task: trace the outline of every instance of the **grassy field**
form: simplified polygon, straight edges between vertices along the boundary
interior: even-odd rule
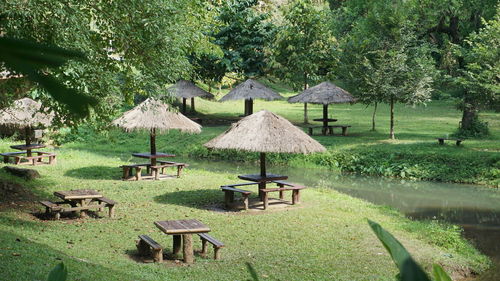
[[[122,172],[116,167],[130,160],[130,145],[107,145],[107,153],[102,153],[106,146],[98,143],[76,143],[56,150],[59,156],[57,165],[34,167],[42,174],[41,178],[28,182],[8,175],[0,169],[0,177],[4,183],[0,187],[0,275],[2,280],[42,280],[54,265],[62,260],[69,268],[71,280],[247,280],[250,276],[244,263],[249,262],[255,267],[262,280],[393,280],[396,269],[386,251],[368,227],[365,219],[369,218],[380,223],[398,237],[402,242],[427,269],[434,263],[440,263],[457,277],[472,272],[482,272],[490,262],[461,238],[456,228],[444,227],[434,223],[412,222],[393,210],[376,206],[334,191],[310,188],[303,193],[303,204],[269,212],[249,212],[231,213],[212,210],[222,202],[222,195],[218,188],[221,184],[237,182],[236,175],[188,169],[182,178],[162,181],[123,182],[119,180]],[[135,248],[134,241],[139,234],[148,234],[171,251],[171,238],[163,235],[152,225],[155,220],[196,218],[210,226],[214,236],[226,244],[220,261],[197,256],[195,265],[189,266],[177,265],[172,262],[161,264],[145,264],[134,261]],[[64,219],[60,221],[40,220],[32,214],[42,210],[32,201],[43,198],[51,199],[53,191],[86,188],[97,189],[107,196],[119,202],[116,218]],[[0,150],[6,151],[11,142],[1,141]],[[201,242],[195,238],[195,249],[201,249]],[[145,140],[136,146],[147,147]],[[139,135],[132,138],[138,141]]]

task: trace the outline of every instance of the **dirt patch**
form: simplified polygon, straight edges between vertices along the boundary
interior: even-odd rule
[[[33,208],[38,198],[30,191],[22,185],[10,182],[0,181],[0,211],[8,209],[28,209]]]

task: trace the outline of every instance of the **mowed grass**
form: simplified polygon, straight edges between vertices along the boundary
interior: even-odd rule
[[[278,211],[229,213],[209,210],[223,201],[219,185],[238,182],[235,174],[209,172],[201,169],[187,169],[182,178],[160,181],[124,182],[120,180],[121,172],[118,166],[130,160],[130,146],[108,145],[107,153],[102,153],[106,147],[104,143],[80,143],[58,149],[58,164],[53,166],[36,166],[42,177],[29,182],[13,177],[0,170],[2,182],[11,182],[23,185],[33,195],[9,202],[2,196],[0,214],[0,280],[44,280],[52,267],[62,261],[69,267],[69,280],[246,280],[250,278],[245,263],[252,263],[262,280],[394,280],[396,269],[388,254],[367,225],[367,218],[378,222],[393,233],[428,270],[432,263],[439,263],[456,275],[466,272],[482,272],[490,262],[459,237],[457,230],[443,229],[438,225],[412,222],[396,212],[329,190],[311,188],[303,191],[302,204]],[[196,218],[208,225],[212,230],[211,234],[226,244],[220,261],[197,256],[194,265],[154,264],[138,263],[130,257],[135,254],[135,240],[140,233],[149,235],[171,251],[172,238],[162,234],[152,223],[157,220],[187,219]],[[85,188],[99,190],[106,196],[119,202],[114,220],[106,217],[55,221],[38,219],[31,214],[43,210],[31,201],[38,198],[51,199],[53,191]],[[451,239],[438,247],[429,233],[438,233],[440,241]],[[147,138],[136,144],[136,151],[147,149]],[[0,151],[7,151],[11,142],[1,141]],[[3,184],[1,192],[16,192],[5,188],[11,185]],[[201,242],[195,237],[195,249],[201,249]],[[139,140],[143,135],[130,134],[132,139]],[[166,148],[163,141],[159,147]]]

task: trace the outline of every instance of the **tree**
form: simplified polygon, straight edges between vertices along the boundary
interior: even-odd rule
[[[458,107],[463,111],[461,125],[461,129],[465,131],[474,131],[474,127],[477,122],[479,109],[481,105],[478,101],[476,90],[470,88],[464,84],[464,80],[469,80],[468,75],[467,65],[471,66],[467,61],[467,52],[453,52],[457,47],[466,49],[470,48],[467,38],[485,25],[483,20],[491,20],[497,11],[498,0],[471,0],[463,1],[447,0],[443,1],[423,0],[413,0],[413,8],[409,9],[411,14],[415,16],[414,20],[418,25],[418,33],[419,37],[425,38],[432,44],[435,49],[433,55],[436,61],[436,65],[443,73],[439,80],[440,84],[448,88],[454,87],[462,101]],[[491,46],[493,49],[498,47]]]
[[[211,53],[212,46],[202,31],[205,17],[209,14],[205,1],[190,0],[170,1],[153,0],[144,2],[128,0],[110,1],[55,1],[35,0],[25,1],[5,0],[0,5],[0,31],[3,35],[80,51],[86,55],[87,62],[72,61],[56,69],[51,69],[50,73],[65,85],[97,100],[97,104],[86,121],[100,121],[105,124],[121,106],[124,101],[132,102],[134,94],[141,93],[147,95],[162,94],[164,83],[173,82],[182,76],[194,71],[186,55],[195,51],[199,53]],[[34,95],[43,100],[43,104],[54,110],[61,121],[74,125],[74,117],[67,107],[51,98],[45,91],[36,91]]]
[[[224,2],[217,17],[218,25],[213,28],[217,30],[210,35],[215,39],[212,42],[221,48],[224,54],[222,59],[213,61],[217,64],[222,64],[222,69],[220,66],[208,67],[219,70],[224,70],[224,74],[231,72],[244,76],[245,78],[262,76],[265,72],[267,67],[265,48],[272,40],[274,27],[272,23],[267,20],[270,14],[264,13],[259,13],[253,7],[259,2],[256,0],[232,0]],[[218,71],[217,77],[222,77]]]
[[[327,11],[316,7],[311,0],[294,0],[289,6],[284,9],[284,22],[278,29],[275,43],[272,48],[273,68],[274,73],[279,77],[287,81],[292,85],[294,89],[307,89],[311,80],[318,80],[326,75],[336,63],[337,42],[328,25],[329,19]],[[304,105],[304,123],[308,123],[307,112],[307,102]]]
[[[395,139],[394,126],[394,103],[416,104],[429,100],[432,87],[433,60],[430,56],[430,49],[417,38],[412,21],[408,18],[404,2],[395,3],[391,1],[381,0],[374,2],[370,2],[364,11],[362,16],[355,18],[352,29],[344,34],[342,44],[343,53],[339,69],[339,75],[348,85],[349,90],[357,96],[361,102],[368,104],[388,103],[390,107],[390,138]],[[372,121],[372,128],[375,128],[375,110]]]

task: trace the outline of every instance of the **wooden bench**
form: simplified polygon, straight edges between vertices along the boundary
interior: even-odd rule
[[[141,172],[144,167],[147,169],[147,173],[149,173],[149,170],[151,165],[149,163],[146,163],[142,164],[130,164],[119,166],[123,169],[123,173],[122,180],[140,180],[141,178]],[[131,169],[135,169],[135,174],[134,176]]]
[[[153,175],[155,179],[159,179],[159,173],[164,174],[164,169],[168,167],[177,167],[177,173],[176,175],[178,179],[181,175],[183,168],[188,167],[189,165],[185,163],[181,163],[168,161],[157,161],[158,165],[154,166],[151,166],[151,168]]]
[[[461,142],[465,140],[464,139],[460,139],[448,138],[437,138],[438,142],[440,145],[444,145],[445,141],[445,140],[456,141],[456,146],[460,146]]]
[[[42,163],[44,158],[48,158],[48,162],[45,163],[50,164],[55,164],[56,162],[56,154],[52,153],[36,151],[31,152],[36,154],[38,155],[27,156],[23,156],[28,152],[24,151],[19,151],[21,152],[16,152],[0,153],[0,154],[4,159],[4,163],[9,163],[9,158],[14,158],[14,164],[18,165],[23,164],[30,164],[35,165],[40,164]],[[26,160],[26,162],[22,162],[22,160]]]
[[[189,119],[201,125],[203,124],[203,119],[198,117],[189,117]]]
[[[347,132],[349,127],[350,129],[351,125],[331,125],[329,129],[330,130],[330,134],[333,135],[333,128],[342,128],[342,136],[347,136]]]
[[[231,205],[234,201],[234,193],[240,193],[242,196],[242,200],[244,204],[244,210],[248,210],[249,201],[248,199],[249,195],[250,197],[251,191],[244,190],[236,188],[237,187],[242,186],[255,185],[258,183],[241,183],[243,184],[239,184],[225,185],[220,187],[221,189],[224,193],[225,200],[225,204],[226,208],[230,208]]]
[[[96,201],[100,202],[105,204],[105,207],[108,207],[109,213],[108,211],[109,215],[110,218],[114,218],[115,204],[116,206],[117,202],[113,200],[109,199],[105,197],[100,197],[102,198],[96,198]],[[100,211],[103,211],[103,208],[101,208]]]
[[[322,125],[312,125],[307,127],[308,129],[308,134],[312,136],[313,134],[313,129],[321,128],[322,130],[322,134],[325,135],[328,133],[329,135],[333,135],[333,128],[342,128],[342,134],[343,136],[347,136],[347,130],[352,126],[350,125],[329,125],[326,127],[325,127]]]
[[[272,188],[260,189],[261,193],[262,191],[264,196],[263,195],[264,210],[266,210],[268,206],[269,197],[268,193],[273,192],[279,192],[280,198],[280,199],[284,199],[284,191],[292,191],[292,205],[299,204],[300,202],[300,190],[305,189],[306,187],[299,185],[282,181],[272,181],[278,185],[278,188]]]
[[[76,203],[72,201],[53,202],[49,201],[39,201],[39,203],[43,205],[46,209],[46,214],[49,214],[53,213],[56,220],[60,220],[61,213],[66,212],[73,212],[89,210],[93,209],[97,209],[101,212],[105,207],[109,207],[109,217],[114,217],[114,210],[116,202],[107,198],[101,197],[103,198],[96,198],[96,200],[100,204],[95,204],[83,206],[76,206]],[[70,206],[64,206],[68,204]]]
[[[202,250],[201,254],[205,256],[207,254],[207,250],[208,246],[207,242],[213,245],[214,253],[214,257],[215,261],[220,259],[220,254],[219,250],[224,247],[224,244],[213,237],[206,233],[200,233],[197,235],[201,238],[202,244]]]
[[[161,245],[147,235],[138,235],[139,239],[136,244],[136,246],[138,250],[140,256],[152,256],[155,263],[156,262],[162,262],[163,260],[163,249]]]

